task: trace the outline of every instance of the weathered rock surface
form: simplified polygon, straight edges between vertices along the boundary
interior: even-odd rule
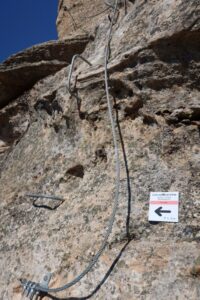
[[[66,0],[59,0],[58,14],[57,23],[58,34],[60,39],[66,38],[70,34],[80,32],[89,32],[93,34],[98,24],[97,22],[102,19],[102,15],[105,16],[105,11],[108,7],[102,0],[97,0],[93,1],[87,0],[82,1]],[[104,12],[104,13],[93,17],[100,12]]]
[[[83,35],[81,36],[76,36],[76,38],[69,38],[62,41],[52,41],[37,45],[18,53],[18,54],[12,56],[0,65],[0,107],[2,107],[9,103],[9,101],[16,98],[25,91],[29,89],[39,80],[51,74],[55,73],[70,63],[74,52],[82,53],[85,47],[89,40],[88,35]]]
[[[114,109],[122,134],[128,162],[132,191],[130,226],[131,242],[120,252],[127,240],[126,236],[127,196],[126,173],[123,162],[123,153],[120,149],[121,173],[120,205],[112,235],[109,240],[108,246],[93,270],[79,283],[65,292],[45,299],[89,299],[89,294],[93,299],[154,300],[165,299],[169,300],[200,299],[199,272],[200,228],[199,224],[200,212],[200,105],[199,76],[200,58],[200,1],[170,0],[149,1],[127,1],[127,15],[122,4],[119,8],[119,15],[113,30],[110,61],[109,66],[111,99],[115,102]],[[66,86],[69,66],[39,81],[29,90],[0,111],[0,146],[2,150],[0,164],[0,193],[1,221],[0,266],[3,271],[0,280],[0,299],[21,299],[21,289],[17,280],[22,277],[38,282],[48,270],[54,274],[50,287],[57,287],[71,280],[83,270],[100,245],[111,213],[115,189],[114,154],[105,94],[103,61],[106,38],[109,26],[109,21],[106,12],[89,24],[83,23],[83,28],[91,34],[94,30],[95,21],[98,26],[95,32],[94,40],[89,42],[82,55],[92,63],[92,67],[78,60],[72,79],[72,84],[76,80],[76,89],[81,102],[77,108],[76,98],[68,94]],[[160,223],[153,225],[147,222],[149,191],[180,191],[179,224]],[[66,27],[71,21],[69,14],[63,15],[65,5],[76,5],[69,10],[75,20],[90,12],[98,14],[100,3],[102,10],[105,6],[102,1],[60,1],[58,30],[61,38],[65,37],[64,32],[72,29]],[[56,210],[51,211],[33,207],[30,199],[24,195],[28,192],[62,195],[66,201]],[[95,290],[118,255],[122,254],[115,267],[100,289]],[[46,200],[39,199],[38,203],[47,204]],[[80,33],[78,28],[73,34]]]

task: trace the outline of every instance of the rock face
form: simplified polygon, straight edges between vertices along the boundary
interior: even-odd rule
[[[99,0],[92,1],[88,0],[83,1],[65,0],[59,0],[58,14],[57,23],[58,34],[60,39],[66,38],[69,34],[73,34],[79,32],[83,33],[87,32],[94,33],[96,26],[97,28],[98,22],[102,19],[102,15],[105,16],[105,11],[108,7],[103,1]],[[98,15],[93,18],[96,14]]]
[[[199,197],[200,163],[200,74],[200,1],[171,0],[137,1],[120,1],[118,14],[113,29],[108,69],[109,75],[110,96],[114,104],[113,112],[122,136],[128,164],[132,195],[127,193],[126,172],[123,161],[123,152],[120,147],[121,175],[120,202],[113,230],[106,249],[93,270],[76,285],[64,292],[45,299],[124,299],[159,300],[200,299],[199,275],[200,207]],[[41,79],[28,91],[24,92],[0,111],[0,193],[1,221],[0,266],[3,271],[0,280],[0,299],[21,299],[21,288],[17,279],[22,278],[39,282],[47,272],[53,272],[51,287],[58,287],[68,282],[82,271],[99,248],[112,210],[115,188],[114,151],[106,100],[104,78],[104,59],[106,40],[110,24],[108,12],[112,18],[112,8],[101,1],[67,1],[60,1],[57,25],[60,38],[66,38],[68,34],[79,35],[81,30],[87,31],[88,36],[93,35],[93,39],[87,45],[82,55],[92,63],[92,68],[80,59],[76,62],[71,81],[79,100],[69,93],[66,85],[70,66],[65,66],[57,72]],[[148,220],[148,201],[150,191],[180,191],[179,224],[166,223],[150,224]],[[66,201],[55,210],[33,207],[32,200],[25,196],[27,192],[48,194],[62,196]],[[131,240],[126,246],[127,238],[126,231],[127,205],[131,198],[130,231]],[[37,204],[53,206],[54,201],[39,198]],[[81,26],[73,29],[72,17]],[[11,59],[13,66],[18,60],[18,56]],[[89,14],[98,15],[88,21]],[[71,56],[79,51],[76,47]],[[103,14],[98,13],[107,9]]]
[[[14,99],[20,95],[25,91],[29,89],[38,81],[43,78],[55,73],[70,63],[74,52],[82,53],[85,47],[89,40],[88,35],[82,35],[75,38],[69,38],[65,40],[61,41],[53,41],[37,45],[30,48],[17,54],[12,56],[2,64],[0,66],[0,107],[2,107],[9,103],[13,99]]]

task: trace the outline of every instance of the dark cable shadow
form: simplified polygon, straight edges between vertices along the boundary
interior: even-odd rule
[[[125,146],[119,120],[119,115],[116,100],[114,97],[114,105],[116,116],[116,122],[119,134],[122,150],[126,173],[127,183],[127,193],[128,191],[127,200],[127,208],[126,227],[126,234],[129,241],[130,239],[131,241],[132,237],[130,233],[130,223],[131,205],[132,195],[130,177],[129,168],[128,163]]]
[[[97,286],[88,296],[82,297],[74,297],[62,298],[58,298],[52,295],[48,294],[46,294],[46,296],[53,300],[86,300],[91,298],[98,292],[101,287],[106,281],[110,275],[113,270],[120,259],[123,253],[129,244],[130,242],[130,240],[126,242],[126,243],[123,247],[120,252],[115,259],[112,264],[103,278]]]
[[[115,97],[114,99],[114,105],[116,116],[116,122],[119,134],[123,155],[126,172],[127,183],[128,199],[127,215],[126,220],[126,231],[127,241],[116,258],[115,259],[112,264],[103,278],[97,286],[88,296],[82,297],[77,297],[59,298],[49,294],[46,294],[46,296],[53,300],[86,300],[91,298],[98,292],[101,287],[106,281],[117,264],[126,248],[129,244],[133,237],[130,233],[130,224],[131,204],[132,195],[131,190],[131,186],[129,170],[127,157],[123,138],[120,125],[118,111]]]
[[[48,206],[50,205],[40,204],[36,204],[37,199],[35,200],[34,200],[32,204],[33,204],[34,207],[38,208],[42,208],[50,210],[55,210],[65,201],[61,200],[57,205],[54,205],[54,207]]]

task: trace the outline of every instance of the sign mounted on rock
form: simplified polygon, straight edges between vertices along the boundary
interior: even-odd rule
[[[174,222],[178,222],[178,216],[179,196],[179,192],[152,192],[150,193],[149,212],[149,221]]]

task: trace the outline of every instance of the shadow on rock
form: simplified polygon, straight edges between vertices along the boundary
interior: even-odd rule
[[[123,247],[117,256],[108,270],[103,278],[94,290],[88,295],[84,297],[74,297],[60,298],[53,296],[49,294],[45,295],[50,298],[48,299],[57,300],[86,300],[91,298],[99,291],[102,286],[106,281],[110,275],[113,270],[120,259],[123,253],[126,249],[130,242],[130,239]]]

